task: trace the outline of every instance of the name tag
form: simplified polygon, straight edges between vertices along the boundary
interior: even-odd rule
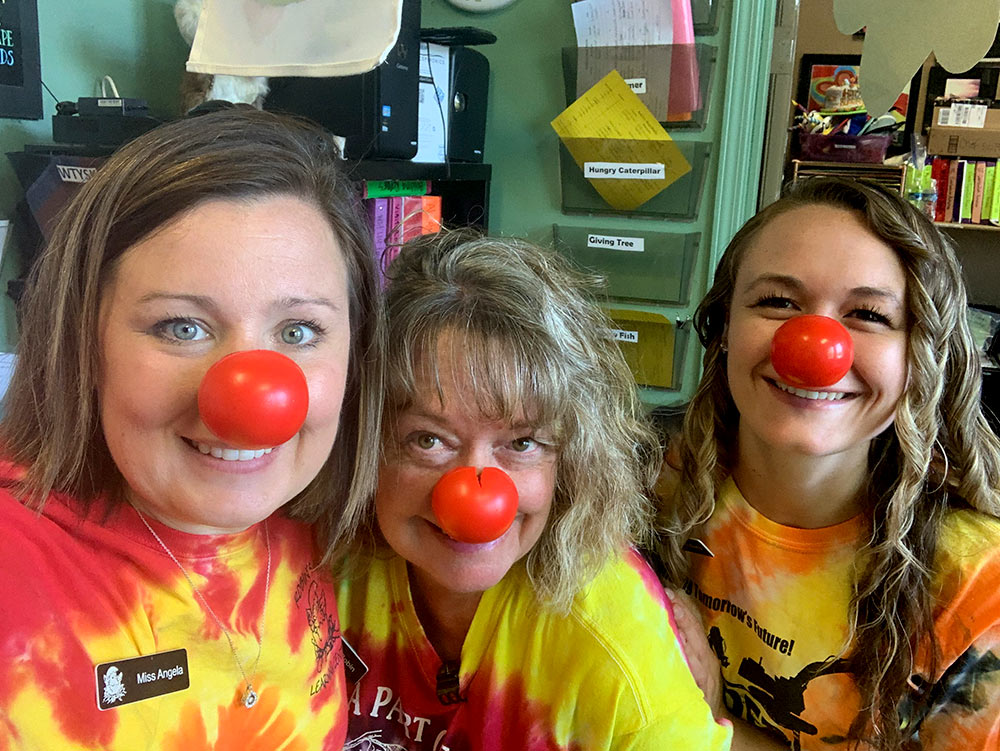
[[[344,661],[345,675],[348,682],[352,684],[357,684],[360,680],[369,670],[367,665],[342,635],[341,640]]]
[[[139,701],[187,689],[190,684],[186,649],[177,649],[164,652],[102,663],[95,666],[96,691],[98,708],[103,711]]]

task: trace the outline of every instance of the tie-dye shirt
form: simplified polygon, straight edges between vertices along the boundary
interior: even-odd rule
[[[848,651],[848,611],[856,554],[866,533],[861,517],[824,529],[798,529],[775,524],[752,508],[729,479],[721,491],[716,510],[700,537],[716,557],[692,556],[692,578],[687,591],[699,601],[711,645],[723,664],[725,701],[733,714],[761,727],[776,729],[800,749],[848,749],[845,737],[860,705],[860,697],[842,658]],[[933,693],[929,713],[906,721],[919,723],[919,738],[923,751],[1000,749],[1000,521],[971,511],[953,511],[946,520],[940,540],[933,588],[939,593],[934,617],[943,657],[934,684],[928,688],[925,675],[911,679]],[[904,719],[910,714],[908,701],[901,709]]]
[[[608,564],[584,592],[576,597],[569,614],[556,614],[540,606],[521,565],[514,567],[500,583],[483,594],[463,646],[460,666],[450,680],[418,621],[411,598],[405,561],[397,556],[374,561],[364,577],[340,584],[338,600],[345,639],[370,669],[353,687],[348,680],[348,739],[344,751],[508,751],[628,749],[728,749],[732,730],[730,726],[716,724],[688,669],[672,626],[672,614],[656,577],[636,553]]]
[[[267,563],[264,523],[234,535],[205,536],[182,533],[149,520],[231,635],[234,647],[260,698],[250,709],[239,703],[245,685],[226,636],[195,594],[175,562],[165,553],[130,505],[110,511],[101,504],[82,517],[78,505],[63,497],[51,496],[40,516],[0,490],[0,751],[69,749],[187,751],[242,749],[313,751],[341,748],[346,730],[344,677],[332,579],[312,569],[315,551],[309,527],[275,515],[265,523],[272,553],[266,615],[262,621]],[[259,636],[264,637],[256,672]],[[128,657],[161,655],[130,662]]]

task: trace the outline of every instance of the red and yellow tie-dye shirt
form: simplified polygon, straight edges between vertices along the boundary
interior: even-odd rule
[[[799,529],[776,524],[752,509],[730,479],[722,488],[715,512],[700,537],[716,557],[691,556],[693,568],[687,591],[699,602],[711,645],[723,664],[725,700],[733,714],[761,727],[776,729],[800,749],[849,749],[845,738],[861,701],[842,657],[849,651],[848,611],[855,560],[866,531],[860,518],[822,529]],[[931,688],[932,702],[929,713],[907,720],[918,723],[922,751],[1000,749],[1000,521],[971,511],[954,511],[947,518],[939,544],[933,587],[939,594],[934,619],[942,653],[942,664]],[[904,717],[908,714],[908,701],[901,709]],[[927,681],[918,676],[915,685]]]
[[[78,506],[64,497],[51,496],[40,516],[0,491],[0,751],[69,749],[187,751],[242,749],[315,751],[341,748],[346,730],[345,699],[341,646],[331,578],[313,570],[315,548],[309,528],[275,514],[266,524],[272,555],[267,612],[262,620],[267,558],[263,523],[236,535],[212,536],[184,534],[149,520],[231,634],[234,647],[249,675],[256,660],[259,634],[264,638],[254,685],[260,698],[250,710],[238,703],[245,685],[224,632],[195,596],[188,582],[129,505],[113,511],[100,507],[81,517]],[[157,654],[163,657],[125,663],[129,658]]]
[[[732,728],[716,724],[686,665],[671,622],[671,611],[655,575],[636,553],[631,554],[610,563],[574,602],[569,614],[556,614],[540,606],[521,565],[514,568],[499,584],[484,593],[463,646],[456,685],[441,674],[442,664],[418,621],[411,598],[405,561],[398,557],[374,561],[364,577],[340,584],[338,600],[345,638],[370,669],[353,688],[348,682],[348,739],[344,751],[509,751],[629,749],[728,749]]]

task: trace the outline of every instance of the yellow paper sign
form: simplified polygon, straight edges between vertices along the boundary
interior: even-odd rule
[[[691,167],[669,135],[632,90],[617,71],[611,71],[550,123],[590,183],[611,207],[624,211],[635,209],[690,171]]]

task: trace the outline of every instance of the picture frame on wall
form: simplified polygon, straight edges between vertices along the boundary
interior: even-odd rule
[[[43,116],[41,86],[37,0],[1,0],[0,5],[0,118],[41,120]]]
[[[796,100],[808,109],[822,110],[825,88],[833,84],[842,85],[847,81],[858,82],[861,59],[861,55],[845,54],[808,53],[801,55]],[[905,120],[904,125],[895,132],[892,143],[893,153],[898,153],[900,149],[909,151],[911,136],[915,130],[918,99],[921,86],[922,73],[919,69],[906,88],[895,101],[892,108]],[[871,116],[876,117],[882,114],[869,112]],[[863,85],[860,96],[864,99]]]

